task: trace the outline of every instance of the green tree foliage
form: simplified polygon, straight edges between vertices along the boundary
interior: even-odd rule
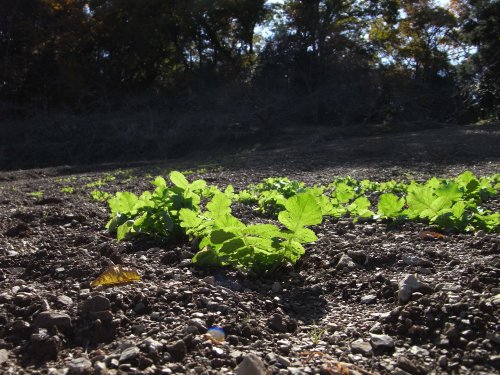
[[[474,47],[475,51],[471,54],[462,66],[463,90],[467,96],[468,102],[482,118],[490,118],[498,120],[500,116],[500,38],[500,2],[492,0],[464,0],[453,2],[454,8],[460,17],[462,42],[466,45]]]
[[[185,86],[198,71],[216,73],[232,78],[238,74],[244,64],[246,56],[253,54],[254,28],[265,15],[264,1],[208,0],[188,0],[181,2],[169,0],[148,0],[139,2],[131,0],[91,0],[89,4],[92,15],[98,50],[97,55],[105,69],[104,76],[113,84],[148,85],[154,82],[160,86],[174,89]]]
[[[341,65],[343,61],[354,63],[362,54],[363,47],[360,36],[359,10],[353,0],[329,0],[325,1],[318,0],[314,1],[289,1],[285,3],[285,9],[287,21],[286,25],[289,31],[289,38],[294,49],[300,77],[309,90],[313,90],[318,84],[327,69],[331,69],[336,65]]]
[[[350,120],[359,122],[364,118],[358,108],[363,107],[370,111],[373,98],[377,95],[376,88],[362,83],[370,81],[370,63],[373,57],[363,39],[365,22],[364,11],[359,2],[348,0],[287,0],[278,11],[282,18],[274,24],[275,36],[267,41],[262,54],[260,72],[263,79],[268,85],[271,81],[272,88],[281,87],[297,96],[302,103],[296,107],[298,112],[297,117],[310,122],[322,122],[326,120],[335,123],[344,123]]]
[[[455,77],[455,70],[450,60],[450,51],[454,45],[456,20],[454,15],[447,9],[436,6],[432,1],[426,0],[413,1],[405,0],[387,0],[376,4],[371,10],[373,18],[369,26],[369,34],[370,42],[380,58],[378,63],[382,65],[386,84],[385,90],[393,105],[391,112],[395,115],[406,112],[406,118],[435,119],[445,119],[456,110],[454,98],[456,94]]]
[[[225,79],[235,77],[253,61],[255,26],[262,21],[266,13],[264,0],[255,1],[219,0],[188,0],[181,2],[169,0],[146,0],[142,1],[122,0],[32,0],[23,1],[1,0],[0,5],[0,47],[1,67],[0,94],[18,103],[25,103],[34,100],[45,107],[64,103],[68,100],[79,101],[85,97],[107,89],[144,89],[154,85],[175,90],[188,86],[194,77],[199,78],[198,72],[211,72]]]
[[[1,60],[0,83],[0,93],[3,98],[8,97],[15,102],[22,103],[33,97],[38,97],[40,106],[44,109],[53,104],[68,101],[77,102],[87,94],[89,78],[92,74],[88,64],[91,57],[89,34],[89,20],[84,11],[84,1],[76,0],[28,0],[24,1],[2,0],[0,4],[0,56]]]
[[[102,98],[149,91],[174,96],[194,89],[198,92],[236,82],[261,92],[267,89],[281,93],[287,98],[285,110],[291,118],[302,121],[342,124],[389,121],[404,119],[449,119],[460,105],[456,88],[459,83],[482,117],[498,116],[499,40],[499,2],[489,0],[471,0],[455,1],[450,9],[441,8],[432,0],[288,0],[270,6],[265,0],[86,0],[0,0],[0,99],[11,104],[47,110],[56,107],[84,109],[101,105]],[[475,51],[462,65],[458,76],[456,67],[458,60],[451,55],[460,49]],[[265,41],[257,43],[257,32],[265,23],[272,32]]]
[[[431,2],[427,0],[412,1],[405,0],[401,1],[391,1],[385,2],[385,8],[381,9],[380,15],[371,23],[370,36],[371,40],[383,55],[387,59],[400,68],[412,71],[416,77],[423,77],[428,80],[432,80],[450,73],[450,63],[447,52],[456,22],[454,15],[449,11],[443,8],[433,6]]]
[[[186,23],[178,13],[174,1],[147,0],[139,2],[130,0],[91,0],[88,7],[92,13],[93,30],[96,40],[96,55],[104,79],[117,86],[130,85],[134,86],[148,84],[156,80],[170,80],[172,75],[177,74],[185,69],[183,52],[184,46],[184,39],[188,30],[182,30]],[[168,70],[163,69],[168,66]]]

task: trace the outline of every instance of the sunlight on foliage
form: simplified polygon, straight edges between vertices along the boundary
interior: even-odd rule
[[[73,194],[75,193],[75,189],[74,188],[70,186],[65,186],[67,187],[62,187],[60,190],[61,193],[69,194]]]
[[[112,195],[106,192],[98,190],[93,190],[90,194],[90,195],[93,200],[101,202],[106,201],[112,197]]]
[[[316,233],[309,228],[321,224],[324,217],[335,220],[347,216],[355,220],[383,220],[387,222],[420,221],[441,230],[456,232],[473,232],[480,229],[498,233],[500,229],[499,212],[491,212],[484,208],[484,202],[498,194],[500,182],[500,174],[479,178],[467,171],[452,179],[442,179],[434,177],[422,183],[411,180],[405,183],[398,181],[375,182],[368,180],[358,181],[350,177],[338,178],[326,186],[307,187],[304,183],[293,181],[283,177],[265,179],[263,182],[238,192],[230,185],[223,191],[214,186],[210,186],[203,180],[189,181],[182,173],[174,171],[169,174],[170,184],[160,175],[151,181],[156,189],[137,195],[131,192],[118,192],[108,200],[111,214],[107,227],[120,241],[141,234],[181,239],[196,239],[200,249],[192,261],[201,266],[229,266],[259,272],[268,272],[288,264],[294,264],[305,252],[303,245],[317,241]],[[233,215],[231,205],[235,202],[249,206],[268,218],[268,223],[247,224]],[[91,194],[95,200],[105,199],[109,194],[95,190]]]
[[[40,191],[33,191],[35,192],[30,192],[26,195],[28,195],[35,198],[43,198],[44,194],[44,192]]]

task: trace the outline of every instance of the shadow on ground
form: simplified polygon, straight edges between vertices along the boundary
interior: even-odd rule
[[[475,125],[446,127],[437,129],[415,130],[382,135],[347,137],[332,132],[325,128],[315,128],[285,133],[281,139],[267,143],[257,143],[236,149],[228,146],[226,151],[223,144],[209,152],[207,146],[200,146],[199,150],[186,156],[162,160],[149,160],[130,162],[105,163],[90,165],[69,165],[20,171],[3,169],[0,165],[0,181],[22,178],[30,178],[110,171],[118,169],[134,169],[137,174],[147,173],[160,174],[172,169],[185,170],[205,168],[210,169],[216,166],[233,169],[277,167],[282,166],[288,170],[312,170],[338,166],[361,166],[366,167],[386,165],[404,167],[410,163],[414,165],[431,162],[440,165],[466,164],[473,165],[477,162],[500,161],[500,123],[480,126]]]

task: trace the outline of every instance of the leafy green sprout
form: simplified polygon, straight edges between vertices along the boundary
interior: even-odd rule
[[[60,178],[56,179],[55,182],[62,183],[66,183],[73,182],[77,179],[76,178],[75,176],[70,176],[72,177]]]
[[[83,186],[87,188],[97,187],[101,187],[105,186],[110,182],[115,180],[116,178],[114,175],[110,174],[105,174],[103,177],[93,182],[87,184]]]
[[[181,171],[182,174],[186,176],[194,174],[202,174],[207,172],[207,169],[205,168],[201,168],[192,170]]]
[[[327,330],[326,328],[322,328],[317,325],[315,321],[313,321],[313,323],[309,331],[309,335],[312,342],[314,346],[317,346],[321,341]]]
[[[114,173],[118,176],[121,176],[128,177],[132,175],[133,171],[133,169],[129,168],[131,169],[119,169]]]
[[[137,179],[137,177],[132,175],[130,176],[129,176],[125,179],[122,181],[125,183],[129,183]]]
[[[73,187],[69,186],[64,186],[66,187],[62,187],[60,190],[61,193],[69,194],[73,194],[75,193],[75,189]]]
[[[35,192],[30,192],[26,195],[32,196],[30,197],[39,198],[37,199],[43,198],[44,194],[44,192],[40,191],[33,191]]]
[[[133,181],[137,179],[137,176],[134,175],[134,169],[118,169],[118,170],[114,172],[114,175],[119,176],[122,178],[124,183],[128,183]],[[111,176],[113,176],[112,175],[108,175]]]
[[[185,237],[185,232],[181,229],[179,215],[181,209],[198,210],[200,202],[206,191],[206,182],[202,180],[197,180],[191,183],[179,172],[174,171],[169,174],[173,186],[168,186],[166,180],[162,177],[158,176],[151,182],[156,188],[153,192],[147,191],[138,196],[130,192],[119,192],[108,201],[111,209],[112,216],[106,227],[111,231],[117,233],[117,239],[121,240],[138,234],[159,235],[165,237]]]
[[[278,220],[285,229],[281,229],[273,224],[253,224],[247,225],[232,215],[230,206],[232,201],[220,191],[207,205],[207,211],[199,212],[183,209],[180,213],[181,225],[189,235],[200,238],[199,246],[200,250],[193,258],[193,262],[203,266],[215,266],[230,265],[260,274],[275,270],[281,265],[290,263],[294,264],[305,252],[303,244],[317,241],[317,236],[307,226],[316,225],[322,223],[322,213],[313,196],[306,193],[300,194],[290,198],[285,202],[285,208],[278,216]]]
[[[91,198],[96,201],[101,202],[106,201],[112,197],[112,195],[106,192],[98,190],[93,190],[90,194]]]
[[[246,315],[245,313],[245,315],[242,321],[243,321],[244,324],[248,324],[252,319],[252,315],[247,313]]]

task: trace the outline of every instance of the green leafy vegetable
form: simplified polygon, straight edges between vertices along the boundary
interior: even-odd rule
[[[404,198],[398,198],[395,194],[389,193],[385,193],[380,196],[378,204],[378,215],[383,218],[395,218],[400,216],[403,208],[405,204]]]
[[[305,193],[289,198],[285,203],[285,211],[280,212],[278,218],[281,223],[292,232],[295,232],[305,226],[310,225],[320,224],[322,220],[322,215],[320,207],[317,205],[316,201],[312,195]]]
[[[169,176],[174,186],[168,187],[164,177],[157,177],[151,182],[156,188],[153,193],[147,191],[138,196],[130,192],[119,192],[108,201],[111,211],[111,218],[107,225],[108,231],[117,233],[117,239],[121,240],[137,234],[142,234],[158,235],[166,237],[172,236],[181,237],[185,235],[185,231],[181,228],[180,211],[185,208],[195,210],[199,209],[199,205],[206,188],[206,182],[202,180],[197,180],[190,184],[180,172],[173,171]]]
[[[294,263],[303,255],[304,251],[302,244],[315,241],[317,237],[307,226],[319,224],[322,220],[321,210],[313,196],[306,193],[299,194],[286,200],[284,204],[285,210],[279,213],[278,220],[287,228],[283,230],[272,224],[260,224],[246,225],[231,215],[228,198],[222,193],[214,196],[211,202],[207,204],[207,211],[197,214],[192,211],[186,210],[181,211],[182,225],[188,233],[200,238],[200,252],[193,257],[193,262],[204,265],[230,265],[240,268],[253,270],[259,272],[264,272],[286,263]]]
[[[216,186],[208,186],[204,180],[189,182],[182,173],[174,171],[169,174],[171,185],[162,177],[157,177],[151,182],[156,189],[137,195],[131,192],[118,192],[108,200],[111,213],[107,228],[116,234],[119,240],[128,239],[138,234],[183,238],[198,238],[199,250],[192,260],[195,264],[207,266],[230,266],[260,272],[267,272],[283,265],[295,263],[305,252],[303,245],[318,240],[311,227],[320,224],[325,216],[333,218],[347,217],[369,220],[379,219],[400,221],[407,220],[421,221],[441,229],[465,232],[471,232],[480,229],[490,232],[500,232],[500,214],[484,209],[484,202],[497,195],[500,184],[500,174],[479,178],[467,171],[453,179],[442,179],[434,177],[422,183],[413,180],[406,182],[397,181],[375,182],[368,180],[358,181],[350,177],[337,178],[327,186],[307,187],[302,183],[282,177],[265,179],[260,183],[237,193],[231,184],[222,192]],[[267,215],[269,222],[256,224],[243,222],[233,215],[231,208],[234,199]],[[94,199],[100,200],[108,198],[107,193],[94,190],[91,194]],[[377,209],[375,214],[372,205]]]
[[[97,190],[93,190],[90,194],[93,200],[101,202],[106,201],[110,199],[112,195],[106,192]]]

